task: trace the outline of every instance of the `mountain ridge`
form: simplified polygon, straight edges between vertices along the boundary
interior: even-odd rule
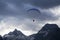
[[[38,33],[28,36],[25,35],[20,31],[16,29],[12,32],[8,32],[10,33],[4,35],[3,37],[1,36],[0,35],[1,40],[60,40],[60,29],[57,24],[45,24],[42,28],[42,29],[38,31]]]

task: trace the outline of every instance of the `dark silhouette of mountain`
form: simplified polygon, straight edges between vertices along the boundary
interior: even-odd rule
[[[60,40],[59,36],[60,38],[60,31],[59,27],[55,24],[46,24],[36,35],[34,40]]]
[[[36,38],[34,38],[36,34],[33,34],[29,36],[28,37],[29,40],[34,40]]]
[[[44,25],[44,27],[39,31],[48,31],[51,30],[49,31],[60,28],[57,26],[59,25],[53,24],[48,24]]]
[[[59,29],[58,25],[54,24],[47,24],[45,25],[44,25],[42,29],[38,31],[38,33],[28,36],[25,35],[20,31],[16,29],[12,32],[10,32],[2,37],[0,35],[0,40],[60,40],[60,27]]]
[[[3,40],[2,36],[0,34],[0,40]]]
[[[22,32],[16,29],[12,32],[8,33],[8,35],[16,35],[14,36],[24,35],[25,36]]]
[[[4,34],[4,38],[3,36],[4,40],[27,40],[27,36],[25,36],[22,32],[17,30],[16,28],[14,31],[9,33],[5,35]]]

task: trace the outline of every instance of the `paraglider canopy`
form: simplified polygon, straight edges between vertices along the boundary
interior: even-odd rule
[[[27,9],[28,15],[29,16],[33,19],[33,22],[35,22],[36,17],[38,19],[40,14],[40,10],[36,8],[32,8],[28,10]]]
[[[40,10],[35,8],[33,8],[26,11],[28,11],[28,12],[33,10],[38,12],[39,14],[40,12]]]

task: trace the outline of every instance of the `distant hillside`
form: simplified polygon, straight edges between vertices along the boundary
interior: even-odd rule
[[[48,24],[44,25],[44,26],[40,31],[39,29],[38,33],[28,36],[25,35],[20,31],[16,29],[12,32],[8,32],[10,33],[4,35],[3,37],[1,36],[0,35],[0,40],[60,40],[60,27],[59,29],[58,25],[54,24]]]

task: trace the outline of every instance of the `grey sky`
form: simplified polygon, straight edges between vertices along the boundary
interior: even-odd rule
[[[60,8],[60,0],[0,0],[0,30],[1,30],[1,33],[0,34],[2,34],[2,33],[4,34],[3,32],[8,33],[5,30],[12,30],[16,28],[22,29],[21,30],[24,34],[29,35],[32,34],[36,32],[42,28],[42,25],[44,25],[45,23],[52,23],[52,22],[55,23],[59,25],[59,21],[60,19],[59,18],[60,18],[60,14],[59,14],[60,12],[59,12],[60,9],[59,8]],[[31,9],[31,8],[36,8],[39,9],[40,13],[38,15],[37,12],[33,13],[33,15],[30,14],[27,12],[27,10]],[[33,19],[37,20],[34,23],[32,22]],[[27,31],[29,32],[30,31],[31,33],[28,34],[26,34]],[[32,32],[34,32],[32,33]],[[58,11],[57,11],[58,10]],[[39,18],[38,17],[39,17]],[[9,32],[9,31],[8,31]],[[25,32],[24,31],[25,31]]]

